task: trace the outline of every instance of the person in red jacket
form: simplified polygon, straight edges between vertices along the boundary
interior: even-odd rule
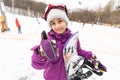
[[[16,18],[15,22],[18,29],[18,33],[22,33],[21,30],[21,26],[17,18]]]

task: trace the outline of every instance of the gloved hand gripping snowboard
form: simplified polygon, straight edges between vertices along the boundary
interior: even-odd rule
[[[104,72],[107,72],[107,68],[100,62],[94,54],[93,54],[91,59],[89,60],[85,59],[84,61],[84,65],[85,64],[91,68],[88,69],[93,68],[91,70],[96,74],[100,76],[103,75]],[[88,68],[88,67],[87,66],[87,68]]]
[[[51,60],[58,58],[57,57],[57,51],[56,46],[56,42],[52,40],[49,40],[47,36],[45,31],[44,30],[41,34],[41,38],[42,38],[40,45],[41,44],[43,51],[50,61]]]

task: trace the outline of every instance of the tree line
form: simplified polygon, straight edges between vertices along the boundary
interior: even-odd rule
[[[74,21],[78,21],[80,20],[81,22],[88,23],[98,23],[96,22],[114,25],[116,24],[120,24],[120,6],[118,6],[118,8],[113,10],[113,8],[114,4],[113,4],[112,0],[103,8],[99,7],[99,8],[95,10],[83,9],[79,9],[75,11],[72,11],[72,13],[69,9],[68,11],[70,20]],[[31,11],[32,10],[37,13],[38,12],[42,15],[46,6],[46,4],[41,2],[37,2],[33,0],[14,0],[14,7],[19,8],[26,10],[28,10],[28,7]],[[7,6],[12,7],[12,0],[4,0],[4,4]]]
[[[33,13],[38,13],[39,11],[40,15],[42,15],[46,6],[46,4],[41,2],[37,2],[33,0],[13,0],[14,2],[14,8],[19,8],[24,10],[28,10],[29,9],[33,11],[35,12]],[[9,7],[13,7],[12,4],[12,0],[4,0],[4,4]]]

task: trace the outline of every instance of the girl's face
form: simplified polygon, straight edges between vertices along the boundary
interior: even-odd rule
[[[61,34],[64,33],[67,27],[67,25],[65,21],[60,18],[57,18],[53,19],[50,23],[50,25],[54,32],[59,33],[57,34]]]

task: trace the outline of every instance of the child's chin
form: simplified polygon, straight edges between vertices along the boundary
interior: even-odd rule
[[[62,34],[66,31],[56,31],[57,34]]]
[[[63,34],[65,32],[56,32],[59,34]]]

